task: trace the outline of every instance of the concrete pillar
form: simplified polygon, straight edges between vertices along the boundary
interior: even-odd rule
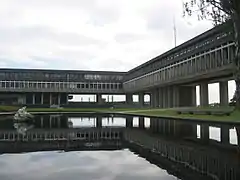
[[[127,116],[126,119],[126,127],[128,128],[132,128],[133,126],[133,117],[131,116]]]
[[[159,88],[158,93],[159,100],[158,98],[159,104],[159,108],[163,108],[163,103],[164,105],[163,100],[163,88]]]
[[[196,107],[197,106],[197,102],[195,101],[197,101],[196,92],[196,86],[191,86],[191,90],[192,94],[191,95],[192,99],[191,103],[192,102],[191,106]]]
[[[133,94],[129,93],[127,94],[126,95],[126,103],[130,105],[133,104]]]
[[[32,99],[33,97],[32,102],[34,106],[35,103],[35,94],[33,93]]]
[[[201,140],[206,141],[210,140],[209,139],[209,125],[207,124],[201,124],[200,127],[201,128],[200,132],[200,136]]]
[[[179,107],[193,107],[191,106],[195,107],[196,105],[196,86],[179,86],[177,87],[179,92],[178,97],[179,99],[178,104],[179,102]]]
[[[229,129],[230,129],[227,125],[223,125],[222,127],[221,125],[221,133],[220,131],[221,142],[224,144],[229,144],[230,143],[229,139],[230,141],[230,134]]]
[[[162,100],[163,108],[167,108],[167,98],[168,100],[167,95],[167,88],[165,87],[163,88],[162,89]]]
[[[223,106],[228,106],[229,102],[228,95],[228,81],[223,81],[219,83],[220,101],[220,105]]]
[[[50,116],[49,123],[49,127],[52,128],[52,116]]]
[[[170,86],[171,87],[167,87],[167,108],[169,108],[173,107],[173,88]]]
[[[60,107],[61,103],[61,94],[59,92],[57,96],[58,96],[58,104]]]
[[[208,89],[208,83],[206,82],[204,82],[200,84],[200,106],[208,106],[209,104]]]
[[[139,117],[139,127],[140,129],[144,129],[145,128],[144,117]]]
[[[144,93],[142,92],[140,93],[139,93],[138,97],[139,95],[139,102],[140,106],[142,106],[143,107],[145,103],[144,102]]]
[[[43,128],[43,124],[44,120],[42,116],[41,117],[41,123],[40,127]]]
[[[62,127],[61,126],[61,118],[59,117],[57,118],[58,128]]]
[[[174,86],[173,89],[173,107],[179,107],[179,90],[178,86]]]
[[[41,93],[41,103],[43,106],[44,100],[44,93]]]
[[[150,99],[151,107],[155,108],[159,106],[159,95],[157,87],[156,89],[152,90],[151,94],[150,95]]]
[[[101,128],[102,126],[102,117],[101,116],[97,116],[96,121],[96,126],[97,128]]]
[[[52,93],[49,93],[49,100],[51,106],[52,104]]]
[[[66,94],[66,104],[68,104],[68,94]]]
[[[102,94],[96,94],[96,101],[98,104],[102,104]]]

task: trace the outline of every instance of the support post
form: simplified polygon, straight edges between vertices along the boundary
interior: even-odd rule
[[[133,94],[127,93],[126,96],[126,103],[129,105],[133,104]]]
[[[34,106],[35,104],[35,94],[33,93],[32,99],[33,97],[32,102]]]
[[[200,106],[208,106],[209,104],[208,89],[208,83],[206,82],[204,82],[200,84]]]
[[[201,124],[200,127],[201,127],[200,134],[200,138],[204,141],[208,141],[209,139],[209,125],[207,124]]]
[[[139,103],[142,108],[144,105],[144,93],[139,93],[138,97],[139,95]]]
[[[41,93],[41,103],[43,106],[44,102],[44,93]]]
[[[141,129],[145,129],[144,117],[139,117],[139,128]]]
[[[225,144],[229,144],[230,135],[229,131],[229,127],[227,125],[223,125],[222,127],[221,125],[221,132],[220,137],[221,135],[221,143]]]
[[[101,128],[102,126],[102,117],[101,116],[97,116],[96,121],[96,126],[97,128]]]
[[[220,105],[223,106],[228,106],[229,102],[228,95],[228,81],[223,81],[219,83],[219,87],[220,101]]]
[[[133,126],[133,117],[131,116],[127,116],[126,119],[126,127],[128,128],[132,128]]]

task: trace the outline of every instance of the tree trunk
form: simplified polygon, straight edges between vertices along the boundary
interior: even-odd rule
[[[239,111],[240,109],[240,16],[239,12],[234,12],[232,18],[234,27],[234,31],[235,37],[234,35],[235,41],[235,52],[234,61],[235,69],[234,74],[235,78],[236,88],[233,99],[234,102],[236,102],[236,107]]]

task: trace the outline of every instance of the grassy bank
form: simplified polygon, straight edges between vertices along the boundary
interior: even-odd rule
[[[63,112],[67,112],[71,113],[72,112],[77,112],[81,113],[86,112],[110,113],[121,113],[133,115],[139,115],[157,117],[169,117],[181,119],[182,119],[205,120],[225,122],[240,122],[240,111],[235,111],[228,116],[226,115],[205,115],[183,114],[179,114],[177,113],[178,109],[155,109],[145,108],[141,109],[127,108],[118,108],[114,109],[106,108],[59,108],[61,109],[54,108],[28,108],[26,109],[30,112],[59,112],[59,113]],[[216,110],[220,111],[229,110],[230,107],[221,107],[217,108],[206,107],[202,108],[192,108],[190,109],[199,110]],[[20,107],[4,106],[0,106],[0,112],[8,112],[15,111]]]

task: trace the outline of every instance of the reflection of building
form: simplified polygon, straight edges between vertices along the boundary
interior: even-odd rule
[[[239,156],[238,147],[229,144],[229,126],[225,125],[220,126],[221,130],[221,141],[212,143],[209,139],[209,125],[205,123],[201,124],[201,138],[197,140],[197,130],[196,132],[197,123],[184,121],[170,120],[166,118],[150,118],[150,128],[145,127],[145,118],[139,116],[138,123],[138,127],[133,126],[133,116],[126,116],[125,121],[125,127],[102,127],[103,115],[95,118],[96,122],[96,126],[92,127],[70,128],[67,126],[68,120],[67,116],[53,115],[50,116],[38,116],[35,122],[35,129],[30,129],[23,135],[18,133],[13,129],[7,128],[0,130],[0,153],[7,153],[56,150],[70,151],[74,150],[78,151],[83,150],[113,150],[125,148],[129,149],[157,165],[162,167],[173,173],[178,170],[176,177],[181,173],[189,175],[196,174],[195,179],[206,179],[206,176],[213,177],[220,179],[229,179],[238,180],[240,176]],[[89,117],[89,114],[85,114],[84,117]]]
[[[91,148],[108,149],[117,149],[121,148],[122,132],[122,128],[101,128],[103,129],[95,128],[77,128],[73,129],[32,129],[28,131],[25,135],[18,134],[15,130],[0,131],[0,152],[19,152],[28,151],[51,150],[65,150],[74,149],[81,150],[86,148],[91,149]],[[89,147],[89,143],[93,143],[93,145]],[[98,147],[94,146],[94,144],[98,144]]]

